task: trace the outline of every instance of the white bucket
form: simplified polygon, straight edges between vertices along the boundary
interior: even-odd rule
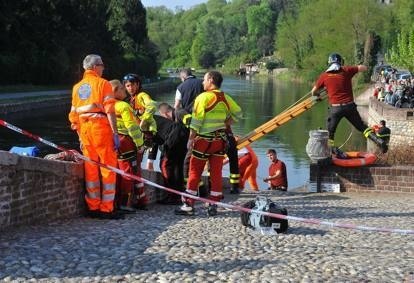
[[[331,156],[331,151],[328,145],[328,142],[329,134],[327,130],[311,130],[309,133],[309,138],[308,142],[306,146],[306,152],[311,160],[311,161],[316,163],[319,160],[325,159]]]

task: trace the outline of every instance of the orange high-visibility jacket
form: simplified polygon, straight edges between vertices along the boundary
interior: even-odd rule
[[[83,79],[73,87],[72,96],[72,103],[71,110],[69,114],[69,119],[71,123],[71,128],[78,131],[79,120],[82,115],[100,115],[104,115],[115,112],[114,107],[116,101],[113,93],[111,84],[106,80],[98,76],[98,74],[91,70],[86,70],[83,76]]]

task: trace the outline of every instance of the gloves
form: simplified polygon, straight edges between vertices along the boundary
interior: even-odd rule
[[[120,142],[119,137],[117,133],[114,133],[113,136],[114,150],[117,151],[119,150],[120,146]]]
[[[313,102],[318,102],[322,100],[323,99],[319,96],[321,95],[313,95],[311,98]]]

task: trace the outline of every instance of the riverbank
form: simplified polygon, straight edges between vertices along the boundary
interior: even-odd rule
[[[30,117],[30,118],[42,115],[50,109],[69,112],[71,99],[71,90],[54,90],[52,91],[20,92],[12,93],[0,93],[0,116],[7,118],[12,116],[21,118]],[[156,83],[146,84],[144,86],[145,88],[155,99],[157,95],[175,90],[179,82],[176,78],[170,78]]]

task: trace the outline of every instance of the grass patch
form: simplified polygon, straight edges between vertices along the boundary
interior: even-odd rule
[[[387,153],[383,154],[377,154],[378,157],[377,164],[388,165],[414,165],[414,146],[398,146],[397,148],[393,148],[388,151]]]

